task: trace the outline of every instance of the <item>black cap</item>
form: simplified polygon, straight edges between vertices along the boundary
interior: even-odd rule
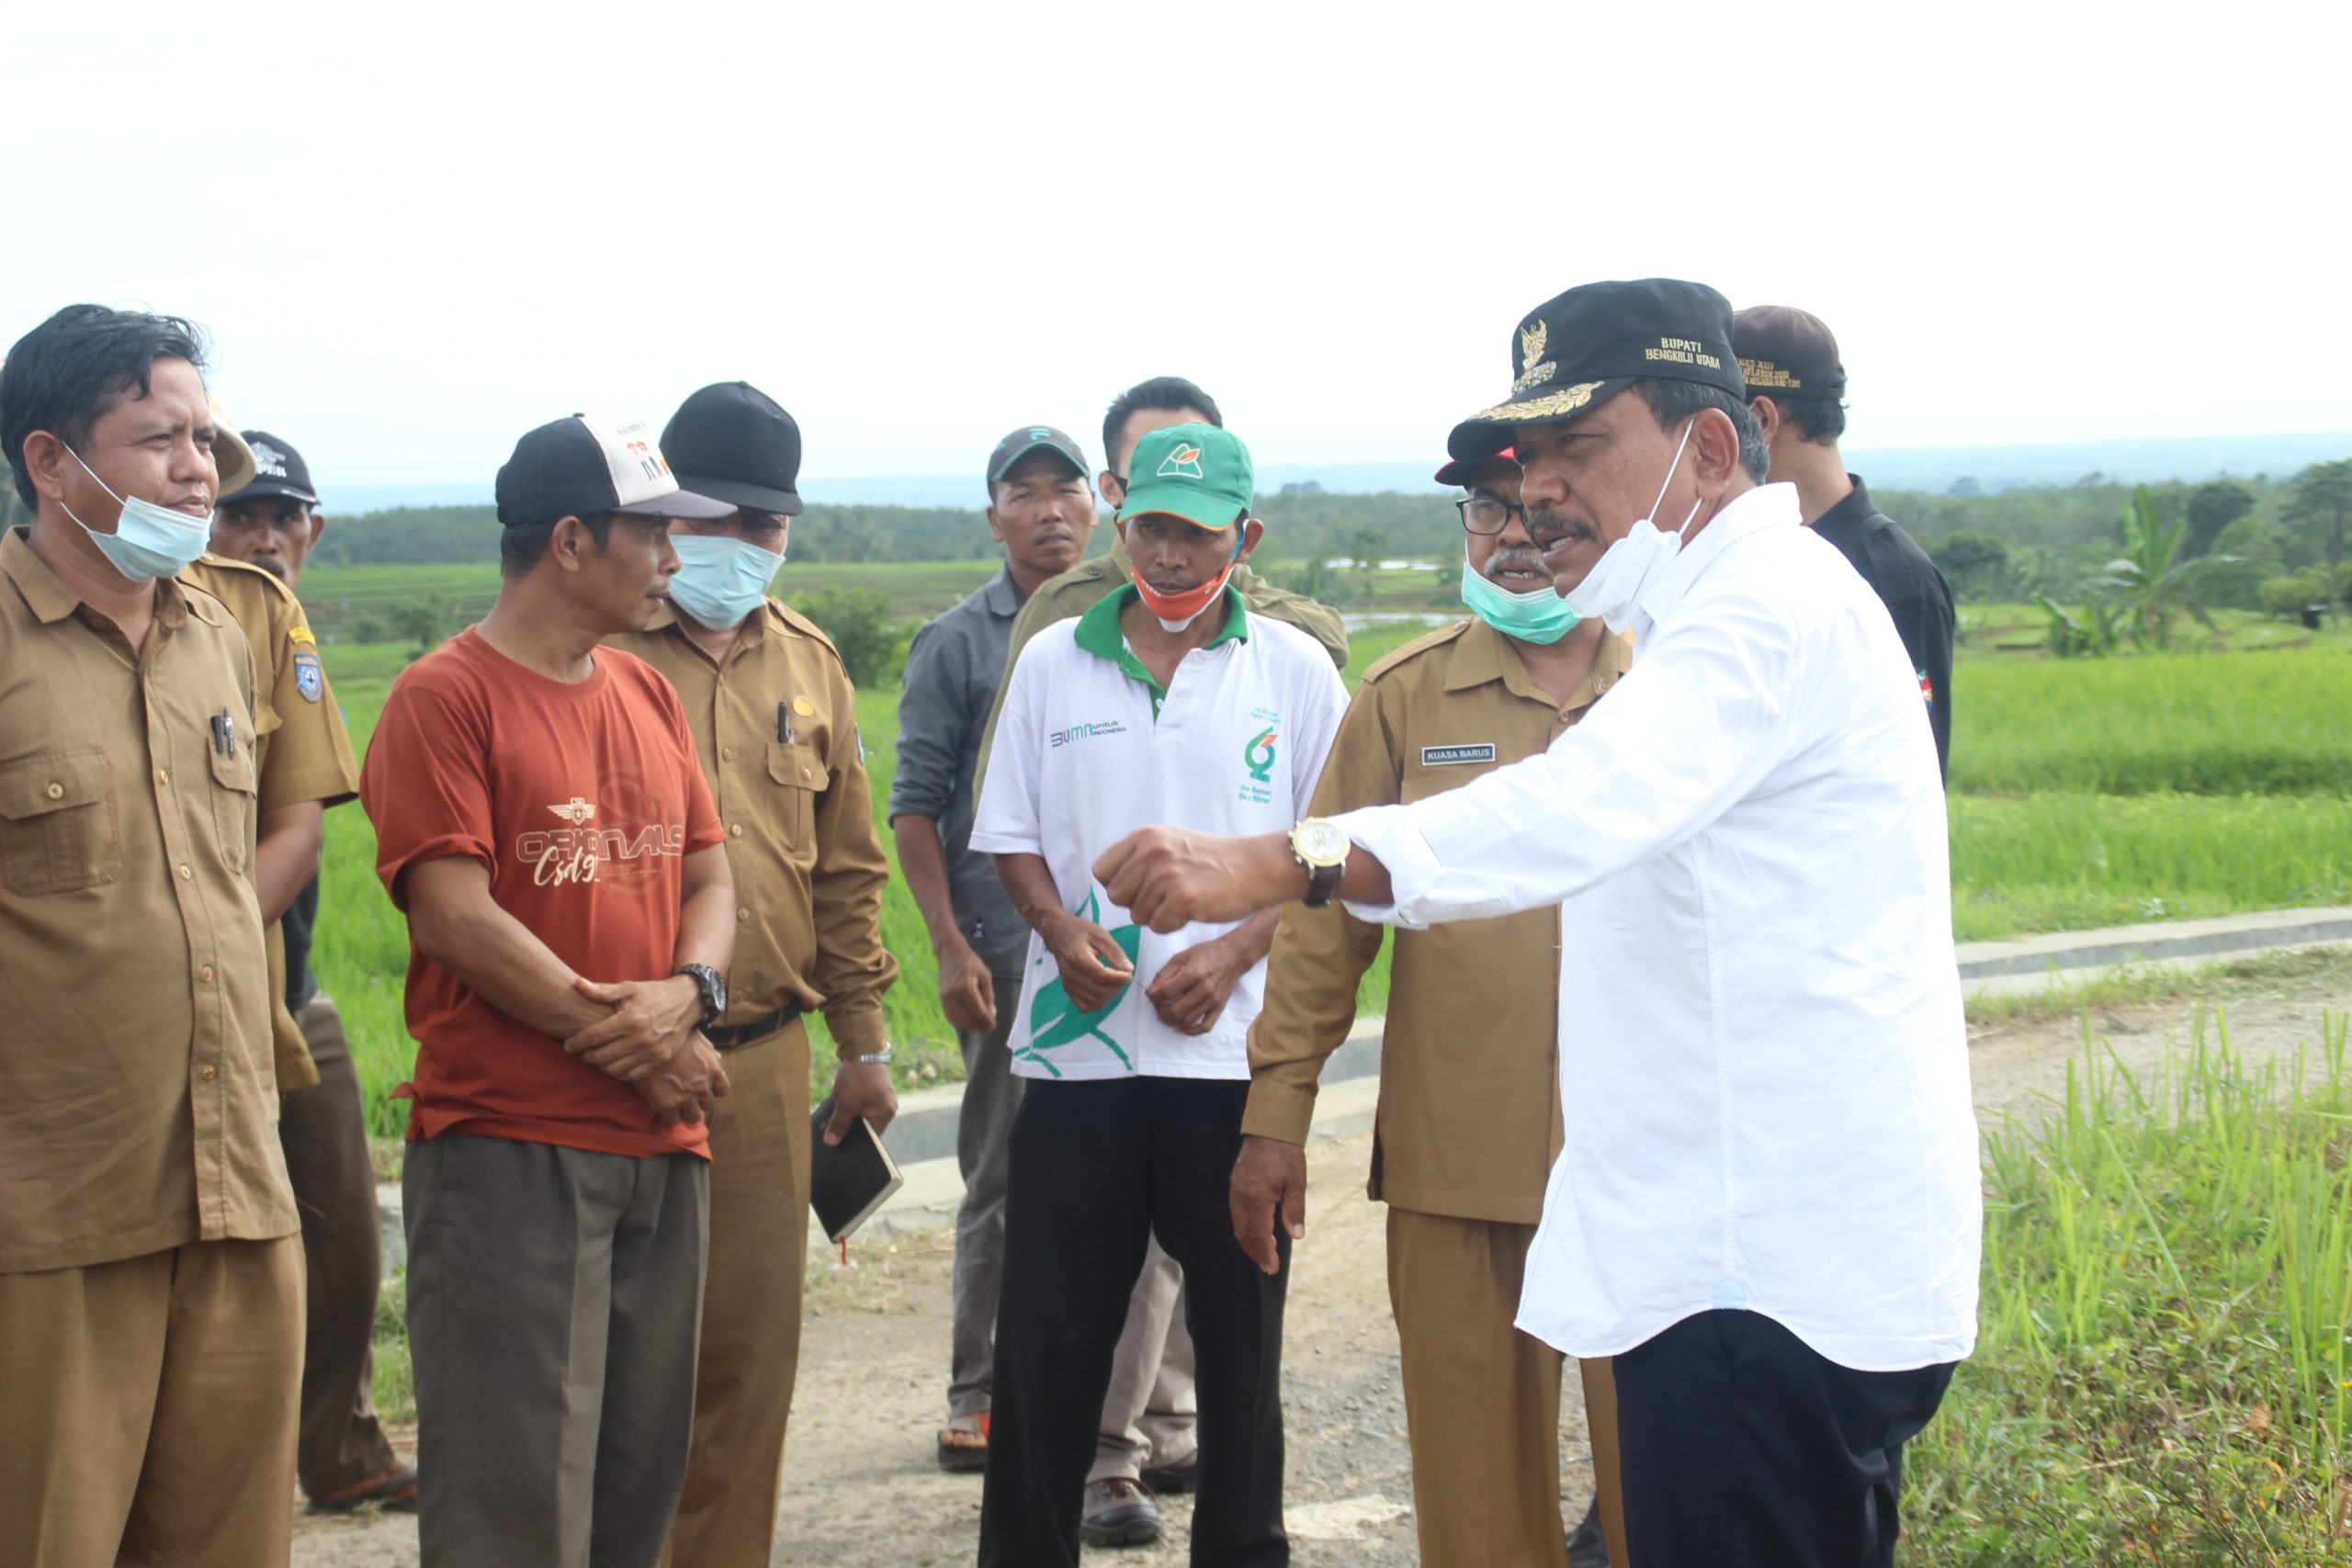
[[[1572,288],[1532,310],[1518,325],[1510,350],[1515,378],[1507,400],[1470,416],[1453,430],[1447,447],[1456,459],[1484,459],[1510,444],[1512,425],[1573,419],[1642,378],[1688,380],[1718,387],[1736,398],[1745,398],[1745,383],[1732,347],[1732,311],[1727,299],[1711,287],[1681,280],[1657,278],[1594,283]]]
[[[254,457],[255,477],[225,499],[240,502],[277,497],[292,498],[309,506],[318,502],[304,460],[291,446],[279,438],[257,429],[239,433]]]
[[[796,486],[802,448],[800,431],[790,414],[767,395],[741,380],[706,386],[684,400],[662,434],[661,447],[684,488],[745,508],[786,515],[798,514],[804,506]]]
[[[1041,425],[1023,425],[1006,434],[992,450],[986,469],[986,482],[991,489],[1015,463],[1034,450],[1048,449],[1062,457],[1081,479],[1090,476],[1087,461],[1081,448],[1072,437],[1057,428]]]
[[[1835,337],[1824,321],[1808,312],[1786,306],[1758,306],[1743,309],[1734,318],[1733,339],[1749,397],[1769,394],[1798,398],[1843,399],[1847,381]]]
[[[653,517],[713,520],[732,514],[737,504],[682,490],[643,422],[616,423],[577,413],[526,432],[497,475],[494,491],[499,522],[509,526],[610,512]]]

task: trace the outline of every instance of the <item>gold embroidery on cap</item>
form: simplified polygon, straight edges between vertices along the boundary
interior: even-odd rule
[[[1521,328],[1520,334],[1523,375],[1532,372],[1538,361],[1542,358],[1548,341],[1548,324],[1540,319],[1531,327]]]
[[[1769,360],[1743,358],[1739,361],[1745,379],[1750,389],[1800,389],[1804,386],[1802,378],[1780,368]]]
[[[1513,382],[1512,392],[1514,396],[1549,381],[1555,373],[1556,367],[1554,361],[1545,361],[1530,368]]]
[[[1594,381],[1574,385],[1525,402],[1508,402],[1481,411],[1464,422],[1525,423],[1558,417],[1579,410],[1590,402],[1593,394],[1602,383]]]

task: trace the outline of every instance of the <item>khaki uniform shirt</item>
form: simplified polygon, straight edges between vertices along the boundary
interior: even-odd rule
[[[171,581],[160,585],[153,627],[137,655],[112,623],[88,610],[13,529],[0,540],[0,1273],[92,1267],[201,1241],[279,1238],[300,1228],[278,1139],[263,926],[249,874],[256,821],[254,660],[233,620],[217,601]],[[216,719],[234,724],[234,750],[215,744]]]
[[[258,813],[316,800],[330,807],[356,797],[357,766],[340,712],[328,688],[314,638],[294,593],[271,573],[209,553],[182,571],[179,581],[210,593],[226,606],[251,646],[257,679],[253,750],[259,781]],[[288,1009],[286,956],[281,922],[272,921],[266,935],[273,1015],[273,1046],[280,1093],[312,1086],[320,1081],[300,1030]]]
[[[1121,542],[1115,540],[1108,556],[1089,560],[1041,584],[1023,606],[1013,624],[1004,674],[1008,674],[1025,646],[1039,631],[1062,620],[1077,617],[1132,580],[1132,564]],[[1235,569],[1229,584],[1239,592],[1249,612],[1290,625],[1312,636],[1329,654],[1336,667],[1345,670],[1351,646],[1340,613],[1311,598],[1276,587],[1244,564]],[[981,738],[972,794],[978,799],[1002,707],[1004,684],[1001,679]]]
[[[738,908],[739,936],[729,976],[729,1010],[719,1023],[738,1027],[786,1007],[820,1008],[843,1055],[879,1051],[887,1042],[881,998],[899,973],[881,940],[878,917],[888,868],[875,823],[850,680],[830,640],[811,622],[771,599],[747,619],[721,668],[690,640],[666,607],[645,632],[609,638],[610,645],[641,658],[671,681],[677,691],[723,825]]]
[[[1562,971],[1556,908],[1396,932],[1369,1196],[1417,1213],[1530,1224],[1539,1222],[1548,1170],[1564,1140],[1556,1055]],[[1513,642],[1476,618],[1437,630],[1375,662],[1366,673],[1329,755],[1313,802],[1315,815],[1422,799],[1544,750],[1630,668],[1629,639],[1607,637],[1589,678],[1560,705],[1532,685]],[[1294,905],[1283,917],[1270,956],[1265,1007],[1250,1033],[1252,1081],[1243,1132],[1304,1145],[1324,1060],[1343,1042],[1353,1021],[1359,981],[1378,953],[1385,928],[1356,919],[1337,904],[1317,911]]]

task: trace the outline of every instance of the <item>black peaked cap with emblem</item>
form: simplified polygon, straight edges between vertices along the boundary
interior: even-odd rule
[[[248,430],[240,434],[254,456],[256,477],[224,499],[243,502],[278,497],[294,499],[309,506],[319,502],[303,459],[289,444],[266,431]]]
[[[804,507],[796,484],[801,456],[801,435],[796,421],[778,402],[744,381],[703,387],[684,401],[665,427],[659,441],[662,456],[683,489],[743,508],[784,515],[797,515]]]
[[[1513,333],[1510,351],[1514,378],[1508,398],[1463,420],[1449,435],[1448,451],[1457,461],[1478,462],[1510,446],[1513,425],[1574,419],[1642,378],[1696,381],[1745,399],[1745,381],[1733,348],[1732,309],[1725,296],[1704,285],[1672,278],[1596,282],[1569,289],[1527,313]]]

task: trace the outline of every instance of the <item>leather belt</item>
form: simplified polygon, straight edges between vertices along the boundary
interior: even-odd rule
[[[788,1006],[738,1026],[706,1028],[703,1032],[717,1051],[723,1053],[738,1050],[773,1034],[800,1018],[806,1010],[798,1006]]]

